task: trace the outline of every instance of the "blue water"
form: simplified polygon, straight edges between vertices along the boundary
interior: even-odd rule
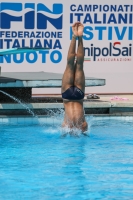
[[[44,126],[36,125],[32,126],[3,125],[0,126],[0,200],[48,200],[72,199],[77,200],[109,199],[114,200],[118,199],[127,200],[133,199],[133,121],[115,120],[94,120],[91,123],[89,137],[83,135],[62,137],[62,132],[59,126]]]

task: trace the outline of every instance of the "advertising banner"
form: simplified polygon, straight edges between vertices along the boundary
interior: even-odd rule
[[[97,0],[83,1],[78,0],[68,1],[59,0],[57,1],[53,0],[47,1],[42,0],[36,1],[27,1],[5,0],[0,2],[0,49],[26,47],[37,48],[48,47],[50,50],[28,53],[17,54],[11,55],[7,55],[0,57],[0,65],[3,72],[36,72],[41,71],[59,73],[63,73],[65,69],[67,54],[71,38],[72,38],[72,24],[77,21],[83,22],[84,28],[84,32],[83,36],[85,60],[84,61],[84,69],[86,77],[106,78],[106,86],[98,87],[92,87],[86,88],[86,93],[133,93],[133,57],[132,59],[133,51],[133,6],[131,0],[127,0],[125,3],[112,0],[110,3],[104,0],[98,1]],[[60,93],[60,89],[47,90],[51,93]]]

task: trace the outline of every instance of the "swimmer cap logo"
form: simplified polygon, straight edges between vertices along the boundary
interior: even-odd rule
[[[47,26],[48,22],[53,25],[56,29],[62,29],[63,7],[63,5],[61,4],[53,4],[53,8],[52,11],[46,6],[44,4],[40,3],[39,2],[36,7],[36,4],[34,3],[25,3],[24,5],[21,3],[7,3],[3,2],[1,3],[0,4],[0,19],[1,17],[0,24],[0,28],[3,29],[11,29],[12,22],[13,23],[18,22],[22,22],[24,19],[24,28],[27,29],[36,29],[34,28],[41,29],[47,29]],[[37,21],[37,24],[35,24],[35,21]],[[35,20],[35,16],[36,18],[38,20]],[[37,7],[37,12],[36,13],[36,9]]]

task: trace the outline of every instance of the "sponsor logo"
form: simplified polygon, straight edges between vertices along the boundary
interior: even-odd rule
[[[27,29],[47,29],[47,22],[48,22],[53,25],[56,29],[62,29],[63,7],[63,5],[61,4],[53,4],[53,9],[51,10],[45,5],[41,3],[36,4],[34,3],[24,3],[26,4],[18,3],[6,3],[2,2],[1,4],[0,2],[0,28],[3,29],[11,29],[11,27],[12,23],[16,22],[20,22],[24,21],[24,28]]]
[[[120,58],[125,60],[125,58],[129,60],[127,61],[131,61],[132,51],[132,44],[129,44],[128,47],[122,46],[121,42],[117,41],[119,42],[109,43],[109,45],[110,46],[101,48],[99,47],[94,47],[93,43],[92,45],[91,43],[91,47],[85,47],[84,50],[85,56],[92,57],[93,59],[93,61],[99,61],[101,60],[97,60],[102,57],[106,58],[103,60],[105,61],[118,61],[117,57],[118,58]],[[85,60],[90,60],[90,58],[85,58]],[[117,59],[111,60],[112,57],[113,59],[113,57]],[[108,59],[109,57],[110,59]],[[121,59],[120,61],[122,61]]]
[[[0,5],[0,48],[16,48],[23,47],[38,48],[47,47],[52,51],[43,51],[27,53],[22,53],[18,56],[17,54],[11,55],[7,55],[0,57],[0,63],[13,63],[11,62],[18,63],[22,63],[25,61],[28,63],[36,63],[39,59],[43,63],[47,63],[47,59],[53,63],[57,63],[61,62],[62,58],[62,53],[60,50],[62,49],[61,40],[62,36],[63,20],[63,4],[57,3],[52,4],[52,8],[44,4],[40,3],[24,3],[16,2],[18,3],[13,2],[9,3],[5,2],[1,2]],[[19,30],[17,31],[14,27],[18,25],[19,23]]]

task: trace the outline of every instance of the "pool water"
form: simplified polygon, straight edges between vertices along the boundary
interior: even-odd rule
[[[90,124],[89,137],[81,135],[67,135],[66,137],[62,137],[62,131],[58,125],[53,126],[27,125],[15,125],[1,124],[0,127],[0,200],[30,200],[50,200],[75,199],[73,200],[104,199],[120,199],[125,200],[133,198],[133,121],[126,120],[108,119],[98,120],[95,118],[90,122],[89,117],[87,120]]]

